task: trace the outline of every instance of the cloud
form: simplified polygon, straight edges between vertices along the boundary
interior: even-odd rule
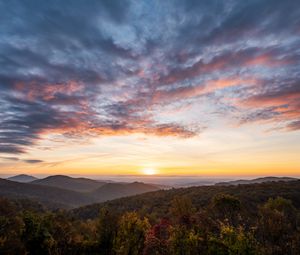
[[[255,89],[254,91],[255,95],[249,95],[248,97],[238,101],[238,105],[244,109],[244,112],[242,118],[242,123],[247,123],[257,121],[272,121],[276,123],[282,123],[286,126],[286,130],[297,130],[297,121],[300,117],[300,82],[298,78],[293,79],[290,78],[281,80],[281,79],[265,81],[262,86]]]
[[[0,157],[0,159],[6,160],[9,161],[19,161],[24,162],[30,164],[36,164],[45,162],[43,160],[33,159],[22,159],[15,157]]]
[[[186,138],[200,134],[205,126],[212,126],[219,121],[210,112],[222,112],[222,118],[235,119],[244,124],[260,121],[276,125],[279,121],[286,130],[296,130],[299,119],[299,71],[300,59],[299,44],[300,11],[296,1],[263,0],[259,1],[159,1],[89,1],[55,1],[39,3],[31,0],[19,1],[4,1],[0,3],[0,108],[0,154],[24,154],[41,141],[45,134],[58,134],[66,138],[142,133],[160,136],[172,136]],[[187,116],[183,122],[176,114],[168,116],[162,114],[171,104],[180,109],[187,105],[203,108],[201,117]],[[212,123],[202,123],[202,118]]]
[[[287,126],[287,130],[293,130],[291,131],[300,130],[300,120],[296,121],[294,121],[288,124]]]
[[[168,90],[163,90],[157,91],[154,95],[154,102],[162,102],[180,100],[185,100],[192,97],[203,96],[221,89],[232,87],[240,85],[251,85],[260,83],[256,80],[251,78],[228,77],[227,77],[221,79],[211,80],[206,81],[201,84],[194,86],[190,86],[180,87]]]
[[[22,160],[25,162],[31,164],[36,164],[44,162],[41,160],[29,159],[27,160]]]
[[[264,66],[268,67],[277,66],[282,66],[288,64],[294,64],[295,60],[292,58],[288,57],[280,59],[270,52],[266,52],[262,49],[256,48],[250,48],[238,51],[234,51],[224,52],[222,54],[218,55],[213,58],[206,64],[202,59],[192,65],[184,68],[175,68],[172,70],[165,76],[160,79],[160,84],[168,84],[173,83],[187,79],[190,79],[203,74],[211,73],[219,71],[224,71],[229,69],[246,68],[253,66]]]

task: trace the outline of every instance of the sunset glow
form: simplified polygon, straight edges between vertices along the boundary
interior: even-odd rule
[[[156,169],[150,168],[146,168],[142,170],[142,173],[145,175],[154,175],[158,173]]]
[[[300,38],[299,3],[280,1],[202,1],[125,1],[96,1],[92,4],[76,1],[71,4],[67,1],[57,3],[38,1],[34,4],[1,0],[0,7],[0,125],[0,175],[21,173],[36,174],[121,175],[198,175],[202,176],[233,175],[300,175]]]

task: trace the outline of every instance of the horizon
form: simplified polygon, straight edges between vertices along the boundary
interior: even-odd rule
[[[81,1],[45,2],[4,1],[0,3],[0,61],[2,68],[0,76],[0,174],[62,175],[120,176],[186,176],[300,176],[300,51],[300,15],[297,1],[204,1],[145,1],[125,0],[112,3],[108,1],[94,1],[88,4]]]
[[[32,176],[38,178],[46,178],[52,176],[66,176],[74,178],[85,178],[97,180],[111,180],[115,179],[116,180],[129,179],[134,181],[136,179],[138,180],[143,179],[147,180],[148,179],[163,179],[167,178],[171,179],[175,178],[176,179],[188,179],[192,178],[197,180],[206,179],[215,180],[213,179],[232,180],[236,180],[243,179],[247,180],[260,178],[275,177],[283,177],[300,178],[300,174],[298,175],[241,175],[166,175],[156,174],[146,175],[142,174],[138,175],[103,175],[97,174],[99,175],[79,174],[47,174],[43,173],[31,175],[32,174],[23,173],[9,174],[1,173],[0,178],[8,178],[20,175]]]
[[[0,174],[0,178],[8,178],[17,177],[25,175],[27,177],[33,177],[39,180],[47,179],[49,177],[54,177],[54,178],[58,176],[75,178],[83,178],[91,180],[102,181],[106,182],[107,184],[112,183],[122,183],[126,184],[135,183],[135,182],[153,185],[161,185],[162,187],[169,188],[191,187],[194,186],[212,186],[218,183],[228,182],[232,181],[253,180],[263,179],[270,178],[294,178],[295,180],[299,180],[300,176],[245,176],[247,175],[239,176],[218,176],[180,175],[158,175],[154,174],[148,175],[75,175],[66,175],[62,174],[58,175],[47,175],[43,174],[39,175],[28,175],[24,174],[14,175],[4,175]],[[18,181],[16,180],[10,180],[13,181]]]

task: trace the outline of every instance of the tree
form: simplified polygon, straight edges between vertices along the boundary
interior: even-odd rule
[[[202,249],[203,243],[203,239],[200,234],[201,233],[197,232],[194,228],[189,228],[183,225],[175,225],[171,230],[171,235],[169,240],[171,253],[169,254],[180,255],[189,255],[200,254]]]
[[[100,254],[103,254],[108,255],[113,254],[113,244],[117,231],[118,225],[119,215],[114,212],[110,211],[106,208],[102,208],[99,215],[98,228],[98,240],[99,250]]]
[[[274,199],[270,198],[260,209],[260,218],[258,223],[257,234],[259,239],[264,247],[265,253],[268,254],[300,254],[299,237],[299,219],[298,214],[296,208],[292,205],[291,201],[280,197]]]
[[[213,198],[211,202],[209,207],[209,211],[210,211],[212,216],[216,219],[218,219],[222,221],[228,221],[229,224],[233,225],[237,225],[239,221],[240,216],[239,213],[241,210],[241,204],[238,198],[228,194],[219,194],[214,197]]]
[[[68,254],[68,252],[72,249],[74,252],[76,249],[76,242],[75,238],[76,238],[75,230],[70,219],[68,218],[64,212],[58,212],[55,214],[51,213],[47,214],[43,217],[42,222],[43,227],[47,230],[53,239],[53,245],[52,250],[56,254]]]
[[[128,212],[123,215],[120,220],[116,237],[114,241],[114,249],[116,252],[116,254],[123,255],[137,255],[142,254],[143,251],[146,234],[151,226],[146,218],[140,219],[136,212]]]
[[[23,222],[16,207],[8,200],[0,197],[0,254],[10,254],[8,255],[17,254],[21,254],[25,252],[24,247],[20,239],[20,237],[23,225]]]
[[[44,255],[50,254],[48,255],[52,254],[51,250],[52,251],[55,245],[55,241],[49,232],[48,228],[43,224],[42,219],[40,216],[35,215],[31,213],[26,213],[24,216],[23,220],[25,225],[24,228],[22,235],[22,239],[25,245],[28,254],[33,255],[46,254]]]
[[[194,209],[190,198],[186,196],[176,196],[172,201],[170,210],[177,220],[178,223],[184,225],[190,225],[191,223],[191,217],[192,215],[195,211],[195,209]]]
[[[221,229],[221,242],[227,247],[229,255],[254,255],[258,252],[256,240],[255,239],[251,232],[245,232],[242,227],[234,228],[233,226],[222,224]]]
[[[148,232],[145,239],[145,245],[143,254],[146,255],[166,255],[170,254],[169,249],[170,226],[170,222],[166,219],[162,219],[159,224],[154,225]]]

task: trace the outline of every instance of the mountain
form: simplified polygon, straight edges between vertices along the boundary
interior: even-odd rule
[[[99,181],[86,178],[73,178],[68,176],[60,175],[53,175],[55,176],[50,176],[43,179],[36,180],[30,183],[35,184],[49,186],[61,188],[75,191],[84,192],[89,192],[94,190],[106,184],[107,183],[103,181]]]
[[[39,179],[33,176],[24,174],[19,174],[21,175],[18,175],[7,178],[7,180],[18,182],[24,183],[28,183]]]
[[[73,208],[89,204],[102,202],[113,199],[123,197],[139,194],[151,191],[159,190],[160,188],[153,185],[135,182],[136,183],[110,183],[104,184],[100,182],[96,189],[92,190],[88,189],[87,183],[90,183],[96,187],[97,181],[93,182],[93,180],[83,180],[80,178],[79,182],[76,178],[57,177],[59,180],[68,180],[65,184],[66,188],[62,188],[64,183],[59,183],[60,187],[49,186],[44,183],[43,185],[35,183],[24,183],[16,182],[4,179],[0,179],[0,196],[9,198],[26,199],[31,199],[49,207],[50,208]],[[76,180],[79,184],[75,187]],[[71,190],[70,187],[71,187],[77,190]],[[53,178],[47,178],[49,179],[53,181]],[[50,184],[54,184],[51,181]],[[55,176],[54,180],[57,179]]]
[[[134,195],[148,192],[155,191],[159,189],[157,186],[143,183],[139,182],[136,182],[132,183],[125,184],[115,183],[109,183],[104,185],[96,190],[92,192],[92,196],[99,200],[100,199],[102,198],[102,201],[115,199],[117,198],[130,196]]]
[[[250,180],[238,180],[225,182],[221,182],[214,184],[219,186],[221,186],[219,185],[226,186],[233,185],[250,184],[260,183],[271,182],[278,182],[283,181],[285,182],[290,181],[294,181],[299,179],[288,177],[261,177],[263,178],[258,178]]]
[[[200,186],[204,186],[213,185],[217,182],[213,180],[199,180],[201,181],[197,181],[185,183],[177,185],[174,185],[174,187],[181,188],[187,187]]]
[[[257,209],[257,205],[265,202],[270,198],[274,198],[278,196],[291,200],[296,207],[300,209],[300,180],[296,181],[276,182],[267,182],[256,184],[241,185],[221,186],[203,186],[165,190],[161,190],[124,198],[120,198],[102,203],[93,204],[71,210],[71,215],[81,219],[92,219],[98,217],[100,209],[104,207],[114,212],[123,213],[127,211],[141,211],[145,214],[152,214],[156,217],[169,217],[172,201],[177,197],[184,197],[190,199],[196,210],[200,210],[204,207],[207,207],[212,198],[219,194],[228,194],[237,197],[245,206],[245,210],[253,214]]]
[[[52,208],[70,208],[95,202],[92,198],[82,193],[55,187],[45,186],[28,183],[21,183],[8,180],[0,179],[0,196],[4,197],[13,198],[22,198],[31,199],[37,201],[46,205]]]

